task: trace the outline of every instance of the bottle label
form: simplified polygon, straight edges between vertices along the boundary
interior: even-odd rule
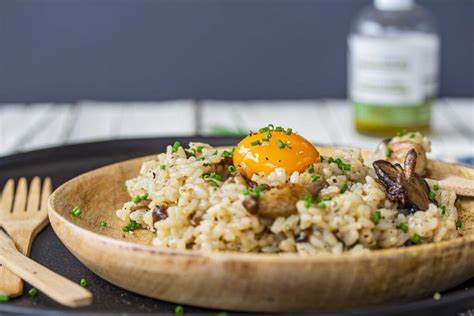
[[[437,80],[438,74],[439,40],[436,35],[419,33],[405,33],[395,37],[385,38],[379,38],[357,35],[352,35],[349,39],[349,94],[354,103],[381,106],[419,106],[436,95],[438,85]]]

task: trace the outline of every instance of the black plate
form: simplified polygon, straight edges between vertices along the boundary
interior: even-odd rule
[[[76,282],[84,277],[88,282],[88,288],[94,295],[94,304],[88,307],[74,310],[60,306],[41,293],[35,298],[25,296],[0,304],[0,314],[11,313],[36,315],[40,314],[62,314],[66,312],[77,314],[125,313],[129,315],[139,313],[173,313],[176,305],[144,297],[119,288],[103,280],[95,275],[71,255],[48,226],[37,238],[33,245],[31,256],[36,261]],[[9,178],[17,178],[24,176],[30,179],[34,176],[51,177],[55,187],[78,175],[101,166],[131,158],[165,151],[166,145],[174,143],[175,138],[119,140],[63,146],[13,155],[0,159],[0,187]],[[468,313],[469,308],[474,308],[474,278],[452,290],[443,293],[440,300],[436,301],[431,297],[408,303],[345,311],[353,315],[405,314],[427,315],[438,314],[454,315],[463,312]],[[181,143],[186,144],[190,141],[202,141],[217,145],[236,144],[237,139],[229,138],[180,138]],[[214,314],[220,311],[209,310],[185,306],[185,313]],[[31,287],[27,284],[25,293]]]

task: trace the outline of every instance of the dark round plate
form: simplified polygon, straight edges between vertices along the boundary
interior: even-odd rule
[[[51,269],[75,282],[83,278],[87,280],[89,289],[94,295],[94,302],[91,306],[74,310],[59,305],[42,294],[32,298],[26,294],[7,303],[0,303],[0,314],[60,315],[65,313],[76,314],[123,314],[162,313],[173,314],[176,304],[151,299],[126,291],[111,284],[95,275],[83,265],[63,246],[49,226],[35,240],[31,254],[33,259]],[[10,178],[18,178],[24,176],[30,179],[34,176],[51,177],[55,187],[78,175],[101,166],[131,158],[164,151],[167,145],[172,144],[178,139],[184,144],[193,141],[207,142],[216,145],[229,145],[236,144],[238,140],[233,138],[199,138],[180,137],[176,138],[166,138],[119,140],[63,146],[18,154],[0,158],[0,188]],[[468,311],[474,308],[474,279],[451,290],[441,294],[441,299],[437,301],[430,297],[417,301],[395,305],[364,308],[348,311],[337,311],[329,313],[318,313],[318,315],[329,315],[342,314],[361,315],[402,314],[425,315],[441,314],[452,315],[463,313],[473,316],[474,310]],[[209,310],[185,306],[185,313],[216,314],[221,311]],[[31,287],[27,284],[25,292]]]

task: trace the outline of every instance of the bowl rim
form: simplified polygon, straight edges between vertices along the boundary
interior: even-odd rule
[[[337,255],[323,253],[325,254],[303,256],[296,253],[244,253],[233,251],[226,251],[216,252],[199,250],[158,248],[151,245],[146,245],[118,239],[94,232],[77,224],[60,214],[55,208],[55,203],[58,198],[67,185],[85,177],[89,177],[93,174],[106,170],[120,164],[143,160],[156,156],[156,154],[133,158],[106,165],[89,171],[75,177],[67,181],[54,190],[48,200],[48,215],[54,231],[58,235],[55,229],[54,221],[51,221],[52,218],[57,219],[75,233],[87,236],[108,245],[118,248],[150,255],[195,258],[205,258],[215,260],[248,261],[271,262],[309,262],[320,263],[328,261],[333,262],[331,263],[350,260],[353,261],[358,260],[369,261],[373,258],[388,259],[392,257],[409,256],[416,256],[422,253],[430,252],[440,248],[445,249],[470,247],[474,248],[474,234],[469,236],[462,236],[455,239],[433,243],[434,242],[424,244],[411,246],[370,250],[370,252],[355,253],[345,252]],[[458,167],[468,169],[474,172],[474,168],[459,164],[441,161],[431,160]],[[317,146],[327,148],[351,148],[349,147]]]

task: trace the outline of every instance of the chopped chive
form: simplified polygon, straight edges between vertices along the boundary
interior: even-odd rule
[[[398,228],[404,232],[405,233],[409,232],[408,231],[408,227],[407,224],[403,223],[400,223],[398,227]]]
[[[177,141],[173,144],[172,149],[172,153],[176,153],[181,145],[182,144],[178,141]]]
[[[74,207],[71,211],[71,215],[75,217],[77,217],[81,216],[82,212],[81,208],[77,207]]]
[[[138,196],[136,196],[131,200],[136,204],[140,203],[142,199],[141,198],[141,197],[137,195]]]
[[[286,146],[285,145],[281,140],[277,140],[276,144],[278,147],[278,148],[282,149]]]
[[[346,181],[345,184],[344,182],[340,189],[340,192],[341,194],[347,191],[348,189],[348,185]]]
[[[265,138],[260,141],[264,142],[269,142],[270,140],[266,138]]]
[[[213,187],[217,187],[218,185],[215,181],[211,181],[210,183],[209,181],[209,185]]]
[[[166,168],[166,166],[165,165],[161,165],[160,168],[161,170],[165,170]]]
[[[229,173],[232,173],[236,171],[236,167],[232,165],[229,165],[227,169]]]
[[[392,152],[391,148],[387,147],[386,150],[385,155],[386,157],[390,157],[392,153]]]
[[[379,211],[377,211],[373,213],[372,218],[371,218],[374,224],[377,225],[380,223],[381,217],[381,212]]]
[[[143,200],[147,200],[149,196],[149,193],[144,193],[141,198]]]
[[[277,126],[275,129],[276,132],[280,132],[284,130],[283,129],[281,126]]]
[[[0,302],[8,302],[9,300],[9,296],[5,294],[0,294]]]
[[[433,201],[437,200],[436,199],[436,193],[432,191],[430,191],[428,195],[430,200]]]
[[[268,131],[270,129],[267,127],[263,127],[265,128],[260,128],[259,131],[260,133],[264,133]]]
[[[415,233],[410,237],[410,241],[415,244],[419,244],[421,241],[421,237],[416,233]]]
[[[80,284],[82,287],[86,287],[87,285],[87,280],[83,278],[80,280]]]
[[[416,134],[415,133],[411,133],[410,135],[410,139],[411,137],[412,139],[416,137]]]
[[[332,197],[330,196],[325,196],[327,197],[323,197],[322,200],[323,201],[328,201],[332,200]]]
[[[255,146],[260,145],[260,141],[258,139],[257,141],[253,141],[249,144],[251,144],[251,146]]]
[[[198,153],[202,153],[204,146],[198,146],[196,149],[196,150]]]
[[[332,163],[335,162],[335,161],[333,157],[329,157],[328,159],[328,163]]]
[[[228,313],[224,311],[222,312],[220,312],[216,315],[219,316],[228,316]]]
[[[462,227],[462,223],[461,219],[458,219],[455,224],[456,226],[456,230],[460,230]]]
[[[260,193],[261,193],[266,189],[262,186],[260,184],[259,186],[255,187],[252,193],[251,191],[251,193],[254,197],[258,198],[260,197]]]
[[[224,150],[223,152],[223,156],[229,158],[233,157],[234,149],[234,148],[230,151]]]
[[[441,188],[440,187],[438,184],[434,184],[433,186],[433,190],[436,191],[437,191]]]
[[[101,221],[100,224],[101,227],[107,227],[107,225],[108,225],[106,221]]]
[[[315,164],[310,164],[309,169],[309,173],[312,173],[310,174],[314,173],[315,170],[314,165]]]
[[[133,231],[139,227],[139,224],[134,220],[130,220],[128,224],[126,226],[122,227],[122,231],[126,232]]]
[[[267,132],[266,132],[265,136],[268,141],[272,136],[272,135],[269,131]]]
[[[288,128],[286,131],[286,135],[291,135],[292,133],[292,128]]]
[[[325,208],[326,206],[327,205],[323,202],[318,202],[317,205],[318,208]]]
[[[319,175],[312,175],[311,178],[312,182],[315,182],[321,178],[321,176]]]
[[[177,305],[175,308],[175,314],[178,315],[183,315],[184,313],[184,307],[180,305]]]
[[[272,131],[273,129],[274,131],[274,125],[273,124],[269,124],[268,127],[268,129]]]
[[[325,159],[323,156],[320,156],[320,162],[323,162]]]
[[[446,211],[446,206],[442,205],[444,206],[442,206],[441,205],[442,215],[445,215]]]
[[[304,205],[307,209],[308,208],[311,206],[312,201],[312,197],[310,196],[305,196],[304,199]]]
[[[38,290],[35,288],[30,288],[28,291],[28,295],[31,297],[35,297],[38,293]]]
[[[250,189],[249,188],[245,188],[242,190],[242,194],[245,195],[249,195],[250,193]]]

